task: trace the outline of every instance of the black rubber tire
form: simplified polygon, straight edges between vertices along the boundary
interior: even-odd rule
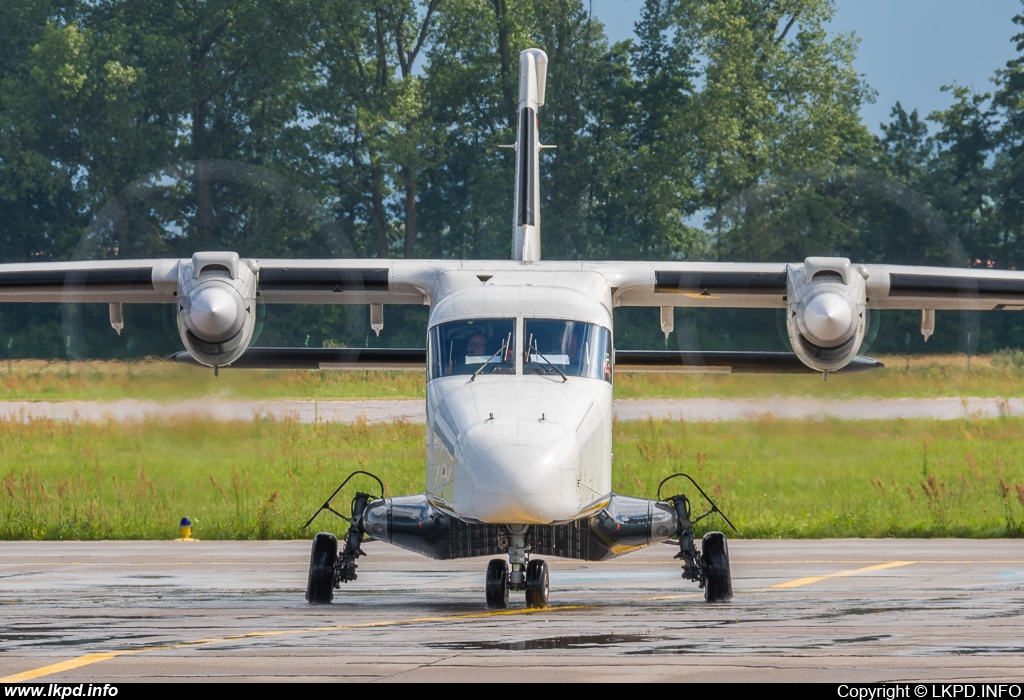
[[[310,604],[326,604],[332,602],[334,591],[334,566],[338,556],[338,540],[332,533],[321,532],[314,537],[312,546],[307,587],[305,598]]]
[[[487,607],[494,609],[507,609],[509,597],[509,565],[504,559],[492,559],[487,566],[485,588]]]
[[[720,532],[709,532],[702,538],[702,577],[706,602],[725,602],[731,600],[733,596],[727,541],[725,535]]]
[[[549,591],[549,571],[547,563],[542,560],[531,560],[528,564],[526,572],[526,605],[530,608],[544,608],[548,607]]]

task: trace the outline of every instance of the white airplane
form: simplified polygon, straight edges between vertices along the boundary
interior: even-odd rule
[[[497,609],[508,605],[509,590],[524,590],[528,606],[545,607],[549,594],[548,566],[539,555],[598,561],[659,542],[678,540],[684,578],[699,582],[709,602],[729,600],[732,590],[727,541],[721,532],[707,533],[697,551],[690,501],[682,494],[652,501],[611,492],[613,375],[616,369],[827,373],[875,368],[881,363],[856,355],[864,339],[866,309],[922,309],[921,331],[926,339],[934,330],[934,310],[1024,309],[1024,272],[859,264],[844,258],[812,257],[793,264],[541,261],[538,108],[544,104],[547,56],[537,48],[521,52],[514,233],[511,261],[340,259],[242,259],[233,252],[197,252],[190,258],[0,265],[0,302],[92,302],[109,304],[111,325],[120,333],[125,303],[176,303],[183,357],[208,367],[426,368],[426,477],[424,493],[386,498],[359,493],[353,502],[350,527],[340,552],[336,536],[322,532],[314,538],[306,597],[312,603],[330,602],[339,583],[354,580],[361,541],[367,536],[439,559],[495,555],[486,570],[486,602]],[[665,336],[672,332],[674,307],[784,308],[792,353],[676,352],[614,351],[612,309],[621,306],[659,307]],[[385,303],[430,306],[425,350],[250,348],[259,296],[268,304],[369,304],[371,328],[380,333]]]

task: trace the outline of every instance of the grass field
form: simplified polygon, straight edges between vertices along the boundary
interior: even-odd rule
[[[0,539],[161,539],[177,537],[177,520],[186,515],[194,520],[194,534],[201,539],[307,538],[301,526],[349,471],[363,468],[381,475],[389,495],[423,491],[423,426],[400,423],[371,425],[305,424],[269,421],[218,423],[188,420],[166,423],[80,425],[48,421],[0,422]],[[740,423],[683,423],[654,421],[616,424],[614,488],[619,493],[652,497],[660,479],[676,471],[688,472],[711,493],[745,537],[1024,537],[1024,419],[1002,418],[970,421],[820,422],[766,420]],[[324,514],[310,529],[342,531],[342,522]],[[338,499],[339,510],[346,511],[351,491]],[[706,521],[708,529],[725,528],[714,516]],[[698,503],[697,494],[680,488]]]
[[[215,378],[212,371],[156,360],[129,362],[90,362],[74,363],[21,360],[0,366],[0,396],[5,400],[111,400],[124,398],[179,400],[210,396],[228,398],[305,398],[334,399],[377,398],[419,398],[424,396],[424,376],[418,372],[393,372],[224,370]],[[811,396],[821,398],[874,397],[929,397],[952,396],[1000,397],[1024,395],[1024,355],[1019,353],[980,357],[953,356],[883,357],[886,369],[851,375],[832,375],[827,383],[818,375],[747,375],[618,373],[614,379],[617,398],[760,397],[778,395]]]

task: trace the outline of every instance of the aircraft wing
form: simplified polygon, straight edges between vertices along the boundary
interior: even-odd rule
[[[254,333],[257,302],[295,304],[370,304],[370,326],[378,331],[383,325],[383,304],[431,304],[434,296],[443,296],[456,279],[482,285],[495,274],[515,273],[500,284],[538,284],[554,287],[577,284],[577,272],[598,273],[606,279],[614,306],[660,306],[662,330],[668,335],[673,329],[673,308],[785,308],[789,342],[801,363],[815,371],[834,372],[851,365],[863,341],[868,309],[919,309],[922,313],[921,329],[926,339],[934,331],[935,310],[1024,310],[1024,272],[951,268],[853,264],[849,259],[829,257],[806,258],[802,263],[753,263],[488,261],[277,259],[244,259],[231,252],[202,252],[188,258],[0,265],[0,302],[109,302],[111,326],[121,332],[123,303],[176,303],[181,339],[194,361],[215,368],[232,364],[243,356]],[[675,368],[729,366],[734,371],[761,371],[755,367],[774,366],[773,358],[678,358],[669,361]],[[391,362],[382,358],[303,359],[303,363],[383,367]],[[277,364],[292,361],[267,355],[260,361]]]
[[[611,285],[616,306],[766,308],[785,307],[789,270],[805,264],[767,263],[596,262],[562,263],[548,261],[533,264],[535,270],[585,270],[601,273]],[[238,259],[220,266],[233,270],[243,264],[254,269],[260,292],[267,303],[424,304],[436,276],[445,269],[468,268],[465,261],[342,259]],[[0,264],[0,302],[175,303],[181,277],[192,277],[219,264],[210,260],[215,254],[197,254],[195,258]],[[871,265],[849,266],[865,277],[866,302],[874,309],[961,309],[965,310],[1024,309],[1024,272],[965,268]],[[481,268],[497,267],[492,263],[479,262]],[[496,266],[511,267],[505,260]]]
[[[602,274],[610,285],[614,306],[660,306],[662,330],[668,335],[674,328],[673,308],[785,308],[787,336],[794,353],[805,366],[820,372],[836,372],[852,364],[864,339],[869,309],[896,309],[921,311],[921,332],[926,341],[935,329],[935,310],[1024,310],[1024,272],[982,269],[892,265],[856,264],[843,257],[810,257],[799,263],[704,263],[652,262],[584,263],[586,269]]]
[[[199,253],[194,258],[0,264],[0,302],[174,303],[178,298],[179,287],[204,274],[226,270],[232,279],[244,278],[258,285],[259,292],[267,303],[423,304],[430,281],[441,266],[458,264],[397,260],[321,260],[243,259],[232,253]]]
[[[0,302],[107,302],[174,303],[177,287],[177,260],[161,259],[43,263],[0,264]]]
[[[200,364],[216,368],[232,364],[244,354],[254,334],[258,303],[309,304],[369,304],[371,327],[379,331],[383,324],[383,304],[428,304],[436,277],[446,269],[460,266],[459,261],[375,260],[319,260],[245,259],[233,252],[200,252],[189,258],[14,264],[0,265],[0,302],[109,303],[111,325],[119,334],[124,325],[123,303],[168,303],[177,305],[179,335],[191,358]],[[318,359],[313,365],[328,364],[342,365],[366,363],[345,357]],[[262,361],[283,366],[284,358],[267,356]],[[383,355],[371,361],[379,365],[394,365]],[[410,362],[422,366],[422,358]]]
[[[873,264],[855,265],[841,258],[809,258],[802,263],[753,263],[603,262],[585,263],[587,269],[601,273],[611,284],[616,305],[631,306],[713,307],[744,308],[774,308],[786,306],[791,270],[806,268],[810,261],[818,274],[842,268],[863,278],[868,306],[879,309],[979,310],[1024,309],[1024,272],[1000,270]],[[851,284],[848,274],[843,284]]]

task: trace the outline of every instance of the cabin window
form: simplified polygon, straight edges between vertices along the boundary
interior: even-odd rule
[[[515,374],[515,329],[516,323],[514,318],[455,320],[436,326],[429,330],[430,379],[456,375]]]
[[[524,323],[523,374],[547,374],[595,378],[610,382],[612,377],[611,360],[611,333],[606,329],[597,325],[573,321],[542,319],[526,319]]]

